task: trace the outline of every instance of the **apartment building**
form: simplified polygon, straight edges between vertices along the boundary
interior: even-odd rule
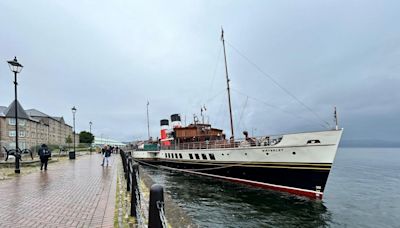
[[[28,148],[29,149],[37,145],[40,145],[44,143],[50,145],[58,145],[62,146],[66,145],[66,139],[69,135],[73,141],[73,134],[72,127],[64,122],[63,117],[57,117],[48,115],[38,110],[34,109],[24,110],[19,102],[12,102],[8,107],[0,106],[0,142],[1,152],[4,152],[3,146],[9,149],[15,148],[15,133],[16,135],[15,126],[16,125],[15,118],[15,105],[17,105],[18,115],[19,148],[22,149]],[[78,136],[77,142],[79,142],[79,138]],[[0,155],[4,153],[0,153]]]

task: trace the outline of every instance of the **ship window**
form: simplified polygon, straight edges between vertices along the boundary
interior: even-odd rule
[[[189,154],[190,159],[193,159],[193,155],[191,154]]]
[[[183,158],[181,153],[180,155],[179,153],[179,158],[182,159]]]
[[[169,153],[166,153],[166,157],[169,158]]]
[[[209,154],[210,160],[215,160],[215,158],[214,154]]]
[[[316,140],[318,139],[314,140],[309,140],[308,139],[307,144],[315,144],[320,143],[320,140]]]
[[[200,159],[199,154],[195,154],[196,159]]]
[[[175,152],[175,157],[177,160],[178,156]]]
[[[204,154],[202,154],[202,159],[207,160],[207,156]]]
[[[165,158],[167,158],[167,154],[165,154]]]

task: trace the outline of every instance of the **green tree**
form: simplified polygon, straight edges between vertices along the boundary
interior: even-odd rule
[[[70,135],[69,134],[65,140],[66,143],[68,144],[72,143],[72,140]]]
[[[90,132],[85,131],[81,131],[79,134],[79,139],[80,143],[93,143],[94,139],[93,133],[92,135]]]

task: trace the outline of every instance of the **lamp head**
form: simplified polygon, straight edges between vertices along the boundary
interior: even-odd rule
[[[75,114],[77,110],[74,105],[72,109],[71,109],[73,114]]]
[[[14,60],[7,61],[9,65],[10,70],[15,73],[20,73],[22,70],[23,66],[18,62],[16,57],[15,56]]]

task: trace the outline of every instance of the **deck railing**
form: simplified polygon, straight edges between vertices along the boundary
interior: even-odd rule
[[[217,140],[197,142],[183,142],[185,143],[179,142],[169,141],[171,145],[159,145],[156,150],[180,150],[203,149],[213,149],[230,148],[247,147],[270,146],[278,145],[282,139],[282,135],[278,135],[276,136],[253,137],[245,139],[238,139],[234,141],[226,140]],[[147,151],[149,150],[142,149],[135,147],[130,147],[129,150],[142,151]]]
[[[276,137],[272,138],[268,137],[261,137],[257,138],[251,138],[243,139],[235,141],[223,140],[218,140],[198,142],[194,142],[176,143],[172,142],[172,145],[167,146],[165,145],[161,145],[160,149],[165,150],[178,150],[201,149],[211,149],[230,148],[245,147],[268,146],[277,145],[281,141],[282,137]]]

